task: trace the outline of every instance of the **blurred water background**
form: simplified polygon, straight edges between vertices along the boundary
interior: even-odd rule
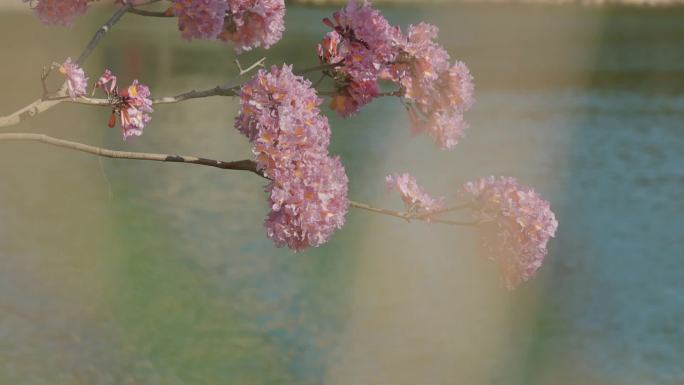
[[[401,105],[395,100],[377,100],[350,121],[331,116],[333,152],[341,155],[350,178],[351,198],[400,209],[399,199],[385,194],[383,175],[410,170],[433,193],[450,196],[466,180],[483,175],[510,175],[536,188],[551,201],[561,226],[538,278],[511,293],[501,289],[491,264],[475,255],[473,234],[467,229],[408,223],[352,210],[347,224],[326,246],[297,254],[274,248],[261,227],[267,208],[261,178],[197,166],[103,159],[33,143],[0,143],[0,384],[571,384],[684,384],[684,199],[684,8],[651,8],[468,4],[436,7],[382,6],[389,21],[403,26],[425,20],[441,27],[440,40],[455,58],[467,62],[476,79],[476,106],[466,116],[472,124],[466,139],[452,151],[438,152],[427,137],[411,138]],[[118,129],[106,129],[107,110],[66,104],[6,131],[39,132],[116,149],[201,155],[226,160],[249,157],[247,142],[231,126],[238,107],[232,98],[214,98],[158,107],[143,137],[123,144]],[[219,43],[181,41],[173,20],[156,20],[127,14],[84,66],[92,81],[108,66],[124,85],[138,77],[158,96],[221,84],[235,76],[232,49]],[[44,28],[27,11],[0,12],[0,51],[2,55],[0,114],[10,113],[39,95],[41,66],[77,54],[112,10],[105,7],[82,17],[72,29]],[[315,64],[314,46],[327,28],[320,22],[333,8],[288,7],[286,36],[273,50],[247,53],[241,60],[245,65],[266,54],[269,64],[291,63],[300,68]]]

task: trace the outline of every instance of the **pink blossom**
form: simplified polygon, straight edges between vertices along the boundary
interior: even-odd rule
[[[402,37],[398,42],[400,52],[394,62],[383,68],[380,77],[395,82],[400,86],[401,95],[405,102],[414,133],[426,132],[432,137],[439,148],[446,149],[453,147],[464,135],[467,124],[463,118],[463,113],[473,105],[473,80],[467,67],[461,62],[456,62],[453,66],[449,66],[449,56],[445,49],[435,42],[438,32],[437,27],[424,23],[409,26],[406,36]]]
[[[75,99],[86,94],[87,84],[88,78],[86,78],[83,70],[80,66],[72,62],[71,58],[67,58],[65,62],[60,65],[59,72],[67,78],[67,87],[70,98]]]
[[[50,25],[71,26],[75,18],[85,13],[88,8],[88,0],[23,0],[24,2],[28,2],[32,7],[34,12],[43,24]]]
[[[338,112],[343,117],[348,117],[353,115],[358,112],[361,107],[371,102],[380,92],[378,84],[376,80],[358,80],[352,81],[342,87],[338,87],[336,92],[332,97],[330,108]]]
[[[394,174],[386,176],[386,181],[388,189],[398,191],[406,207],[407,212],[412,213],[417,213],[424,211],[429,213],[438,211],[444,209],[444,198],[434,198],[427,194],[417,183],[415,178],[411,175],[407,173],[401,174]]]
[[[322,101],[316,94],[309,81],[293,74],[291,66],[284,65],[281,70],[273,65],[270,71],[259,70],[253,78],[242,86],[240,95],[241,101],[240,113],[236,119],[236,128],[251,140],[254,147],[254,151],[261,168],[271,177],[271,170],[284,167],[283,163],[288,163],[299,157],[305,152],[327,153],[331,133],[327,118],[320,114],[319,106]]]
[[[394,81],[401,86],[404,97],[409,100],[415,100],[419,102],[429,102],[429,97],[435,86],[440,74],[448,70],[449,55],[445,49],[433,41],[438,36],[438,28],[429,24],[421,23],[417,25],[410,25],[406,35],[398,39],[399,53],[395,61],[388,66],[383,68],[383,78]]]
[[[142,135],[144,127],[150,122],[151,118],[149,113],[153,112],[149,89],[146,85],[139,84],[138,80],[134,80],[130,86],[120,94],[122,100],[123,106],[120,111],[120,120],[124,139],[133,136],[138,136]]]
[[[218,35],[222,40],[233,42],[238,53],[262,46],[267,49],[281,39],[284,28],[285,5],[283,0],[228,0],[228,12],[223,27],[223,31]]]
[[[348,180],[343,166],[338,157],[323,156],[315,153],[305,156],[289,168],[278,170],[277,175],[267,188],[271,210],[265,222],[265,226],[268,237],[272,239],[277,246],[288,246],[291,250],[299,251],[309,247],[315,247],[327,242],[335,231],[344,225],[346,212],[348,208],[347,191]]]
[[[223,29],[224,21],[228,7],[228,2],[225,0],[174,0],[174,12],[178,19],[178,23],[179,29],[183,38],[190,40],[194,38],[203,39],[215,39]]]
[[[515,179],[507,177],[486,177],[464,184],[463,191],[473,195],[472,205],[476,218],[481,221],[482,238],[483,244],[501,269],[503,283],[510,290],[520,283],[529,280],[541,266],[547,253],[547,243],[555,234],[559,224],[550,208],[550,204],[531,188],[519,184]]]
[[[267,187],[271,211],[265,222],[267,234],[277,246],[287,246],[294,250],[301,250],[311,246],[319,246],[327,241],[335,230],[342,227],[348,206],[347,195],[347,178],[343,167],[338,158],[329,156],[330,129],[327,118],[320,114],[319,106],[321,102],[309,81],[292,73],[292,67],[286,65],[281,68],[273,66],[270,71],[261,70],[241,88],[240,113],[236,119],[236,128],[249,138],[260,170],[272,181]]]
[[[136,80],[128,87],[120,92],[117,85],[117,78],[107,69],[97,82],[93,91],[97,88],[102,88],[107,95],[113,107],[112,114],[109,119],[108,126],[113,128],[116,123],[116,117],[119,116],[121,126],[124,140],[132,136],[138,136],[142,135],[144,127],[150,122],[151,118],[149,113],[153,112],[149,88]]]
[[[325,18],[324,23],[335,31],[341,37],[340,44],[344,46],[342,50],[347,61],[346,66],[352,67],[365,61],[364,59],[370,59],[364,66],[372,63],[380,65],[394,60],[396,53],[395,41],[400,35],[399,29],[390,25],[378,10],[371,7],[370,2],[366,1],[349,0],[346,6],[341,10],[334,13],[332,20]],[[360,57],[352,57],[356,54]]]
[[[354,0],[350,0],[342,10],[334,13],[332,20],[325,18],[324,23],[334,30],[327,34],[317,48],[321,63],[332,66],[324,72],[334,79],[336,88],[331,107],[343,116],[349,116],[353,114],[379,94],[379,87],[377,83],[379,71],[387,63],[393,61],[398,51],[395,46],[395,42],[400,35],[399,29],[390,25],[380,12],[372,8],[368,2],[359,3]]]

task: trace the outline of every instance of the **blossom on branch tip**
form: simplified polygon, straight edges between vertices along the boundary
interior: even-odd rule
[[[236,52],[240,53],[261,46],[268,48],[280,40],[285,29],[284,24],[285,7],[284,0],[174,0],[173,10],[178,19],[179,30],[184,38],[190,40],[194,38],[214,40],[218,38],[225,41],[234,43]]]
[[[174,12],[178,19],[178,26],[183,38],[190,40],[194,38],[203,39],[215,39],[222,30],[228,7],[228,2],[225,0],[174,0]]]
[[[292,73],[292,67],[285,65],[281,68],[273,66],[270,71],[262,69],[242,86],[240,94],[240,112],[235,121],[236,128],[250,140],[258,167],[271,182],[267,187],[271,211],[265,222],[266,234],[279,246],[286,246],[297,251],[325,243],[332,235],[334,231],[342,227],[348,206],[347,193],[348,179],[339,158],[329,156],[328,149],[331,133],[327,118],[320,114],[319,106],[321,102],[309,81]]]
[[[434,198],[427,194],[417,183],[415,178],[408,173],[398,174],[399,173],[386,176],[387,189],[392,190],[396,190],[400,195],[404,203],[408,213],[413,214],[436,212],[444,208],[444,198]]]
[[[223,26],[223,30],[219,35],[220,39],[234,43],[236,52],[240,53],[260,46],[267,49],[279,41],[285,28],[284,24],[285,8],[284,0],[228,0],[228,12]]]
[[[399,41],[399,53],[395,61],[383,69],[381,78],[395,82],[400,86],[401,96],[407,107],[413,133],[425,132],[432,137],[438,147],[444,149],[452,148],[464,135],[467,124],[463,118],[463,113],[473,105],[473,79],[466,65],[458,61],[453,65],[449,66],[449,56],[445,49],[435,42],[438,32],[437,27],[424,23],[409,26],[406,36]]]
[[[393,61],[397,52],[395,44],[400,35],[400,29],[391,26],[378,10],[372,8],[368,2],[359,3],[355,0],[350,0],[342,10],[334,13],[332,19],[325,18],[324,23],[333,30],[327,33],[317,48],[319,58],[322,64],[332,66],[323,72],[335,80],[336,93],[330,107],[345,117],[355,114],[364,105],[379,95],[378,77],[380,70],[389,62]]]
[[[71,58],[67,58],[66,61],[59,66],[59,72],[66,77],[67,87],[69,95],[72,100],[78,97],[86,94],[87,84],[88,78],[85,77],[85,74],[82,68],[76,64],[72,62]]]
[[[265,221],[266,234],[279,247],[286,246],[293,250],[298,251],[326,243],[335,231],[343,226],[348,208],[347,192],[348,180],[343,166],[339,158],[315,153],[306,155],[290,167],[278,171],[277,175],[267,187],[271,210]]]
[[[23,0],[24,2],[28,2],[32,8],[36,16],[40,19],[42,23],[48,25],[71,26],[75,18],[87,12],[89,0]]]
[[[120,92],[117,86],[117,77],[112,74],[107,68],[96,84],[93,92],[98,88],[102,88],[107,95],[110,102],[113,108],[108,124],[109,127],[113,127],[116,123],[116,117],[119,116],[121,126],[124,140],[132,136],[138,136],[142,135],[144,127],[150,122],[151,118],[149,113],[153,112],[149,88],[136,80],[128,87]]]
[[[548,251],[547,246],[548,242],[556,233],[558,223],[548,201],[544,200],[537,192],[527,186],[521,185],[514,179],[509,177],[484,177],[463,185],[463,192],[472,195],[472,206],[480,225],[482,242],[491,259],[497,262],[502,272],[502,281],[507,288],[511,289],[534,276],[541,265]]]

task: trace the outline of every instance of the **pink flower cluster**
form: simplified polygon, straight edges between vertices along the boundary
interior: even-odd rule
[[[222,40],[233,42],[238,53],[262,46],[267,49],[279,41],[285,28],[284,23],[285,9],[284,0],[228,0],[229,10],[223,31],[219,36]]]
[[[337,93],[333,98],[331,107],[343,116],[349,116],[354,114],[364,105],[368,103],[379,94],[378,78],[380,69],[387,63],[393,61],[396,54],[396,50],[394,41],[400,38],[400,30],[390,25],[378,11],[372,8],[366,3],[360,4],[354,0],[350,0],[348,4],[340,11],[333,13],[333,20],[325,18],[324,23],[332,29],[318,46],[318,55],[322,62],[332,67],[327,73],[335,80]]]
[[[348,180],[343,166],[338,157],[329,156],[330,129],[327,118],[321,114],[318,107],[321,102],[309,81],[293,74],[291,66],[284,65],[281,69],[275,66],[269,71],[261,70],[241,88],[240,114],[236,118],[236,128],[250,139],[259,168],[271,181],[265,190],[269,193],[269,203],[271,210],[265,222],[267,235],[278,247],[285,246],[297,251],[313,246],[318,246],[328,241],[334,231],[342,227],[348,206],[347,193]]]
[[[467,127],[462,114],[472,106],[474,85],[468,69],[462,62],[456,62],[450,67],[448,52],[432,40],[437,38],[438,31],[437,27],[424,23],[409,26],[407,35],[399,42],[399,53],[395,62],[384,68],[383,78],[396,82],[400,87],[404,99],[407,103],[410,118],[414,133],[427,132],[433,139],[438,147],[445,149],[453,147],[463,136]]]
[[[71,58],[67,58],[66,61],[59,66],[59,72],[67,78],[67,89],[71,99],[75,99],[86,94],[87,84],[88,77],[87,79],[85,76],[84,70],[76,64],[72,62]]]
[[[226,0],[174,0],[174,10],[178,20],[178,26],[183,38],[190,40],[193,38],[206,39],[212,39],[216,38],[223,28],[224,21],[228,8],[228,4]]]
[[[284,0],[174,0],[174,10],[182,36],[189,40],[193,38],[208,39],[220,38],[221,40],[233,42],[237,52],[247,51],[260,46],[267,48],[279,41],[284,30],[284,19],[285,11]]]
[[[113,127],[116,123],[116,116],[119,115],[124,140],[132,136],[138,136],[142,135],[144,127],[150,122],[151,118],[149,113],[153,112],[149,88],[141,84],[136,80],[129,86],[120,92],[117,86],[117,78],[107,69],[99,79],[95,86],[94,92],[96,88],[102,88],[108,97],[113,106],[113,110],[108,123],[109,127]]]
[[[89,0],[23,0],[31,5],[36,16],[46,25],[55,25],[68,26],[72,25],[75,18],[87,12]]]
[[[515,179],[507,177],[486,177],[464,184],[463,192],[472,194],[473,198],[472,204],[476,217],[481,221],[483,244],[493,254],[492,258],[500,264],[504,286],[510,289],[532,277],[540,267],[547,253],[547,243],[555,234],[559,224],[550,208],[550,204],[531,188],[518,184]]]
[[[333,29],[324,38],[318,46],[318,55],[322,63],[331,67],[324,72],[335,81],[336,91],[330,106],[343,116],[350,116],[380,94],[379,79],[390,81],[400,86],[398,92],[407,107],[414,132],[427,132],[441,149],[450,148],[457,144],[467,127],[462,114],[473,105],[473,80],[466,66],[458,61],[450,65],[450,57],[444,48],[435,43],[438,31],[436,27],[425,23],[410,26],[404,35],[398,27],[390,25],[384,17],[367,2],[359,3],[355,0],[349,0],[347,6],[333,15],[333,21],[324,18],[324,23]]]
[[[436,212],[444,208],[444,198],[434,198],[427,194],[417,183],[415,178],[411,175],[407,173],[401,174],[394,174],[386,176],[386,181],[388,189],[398,191],[406,207],[407,212],[417,214],[423,211],[427,213]]]

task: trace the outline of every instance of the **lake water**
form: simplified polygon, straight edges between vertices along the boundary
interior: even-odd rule
[[[411,137],[399,102],[379,99],[350,121],[331,116],[334,152],[341,155],[350,178],[351,198],[400,209],[399,199],[385,194],[383,175],[409,170],[434,194],[450,195],[466,180],[488,174],[513,176],[549,197],[561,225],[539,277],[512,292],[501,290],[491,264],[475,255],[473,234],[467,229],[408,223],[352,210],[344,228],[324,247],[296,254],[273,247],[261,227],[267,209],[260,177],[193,166],[103,159],[36,144],[3,143],[0,155],[0,329],[0,383],[15,384],[569,384],[684,384],[684,106],[684,8],[635,8],[511,5],[463,5],[437,8],[384,7],[388,20],[404,26],[424,19],[441,27],[440,40],[454,57],[467,62],[476,79],[476,106],[466,115],[471,125],[466,139],[451,151],[437,151],[426,137]],[[238,105],[230,98],[215,98],[157,107],[145,136],[124,144],[117,129],[106,129],[107,111],[64,104],[31,121],[2,131],[41,132],[116,149],[201,155],[226,160],[249,157],[247,142],[231,127]],[[104,41],[85,67],[92,81],[108,65],[126,83],[138,76],[158,96],[224,83],[235,75],[232,50],[222,44],[180,41],[173,20],[153,20],[127,15]],[[86,16],[72,29],[46,29],[27,13],[0,13],[0,44],[3,54],[0,113],[7,113],[36,98],[40,91],[39,75],[42,65],[76,55],[109,11],[102,9]],[[327,29],[319,21],[333,9],[288,7],[286,36],[273,50],[252,52],[240,59],[245,65],[267,54],[269,64],[291,63],[300,68],[316,63],[313,47]]]

